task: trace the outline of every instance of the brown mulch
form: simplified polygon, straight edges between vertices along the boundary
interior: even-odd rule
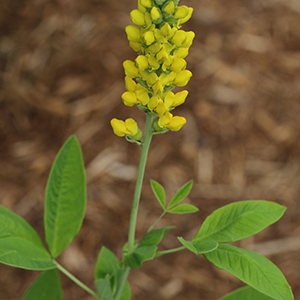
[[[154,136],[150,152],[139,214],[137,237],[140,238],[161,213],[159,205],[155,201],[149,185],[149,179],[155,179],[164,185],[169,199],[177,189],[190,179],[194,179],[194,188],[186,201],[199,207],[199,213],[186,216],[167,216],[161,221],[160,226],[177,225],[162,241],[161,250],[179,246],[176,236],[191,238],[207,215],[224,204],[243,199],[262,199],[271,200],[287,206],[287,211],[280,221],[253,237],[239,242],[239,246],[257,251],[275,262],[283,272],[293,289],[296,299],[300,298],[300,141],[300,8],[298,0],[227,0],[181,0],[182,4],[194,7],[194,16],[183,28],[195,31],[196,37],[187,60],[193,76],[187,88],[190,92],[187,102],[176,110],[176,114],[185,116],[188,122],[180,132]],[[0,8],[0,204],[11,209],[23,217],[43,236],[43,198],[49,170],[57,152],[69,135],[76,134],[82,146],[88,181],[88,203],[85,221],[79,235],[64,251],[59,260],[69,271],[93,288],[93,270],[99,250],[103,244],[121,257],[121,250],[126,241],[131,202],[139,154],[139,147],[113,135],[108,121],[114,117],[121,118],[134,117],[143,128],[144,116],[138,109],[125,107],[120,97],[124,89],[122,61],[136,58],[127,41],[124,27],[130,23],[129,12],[136,7],[136,0],[90,0],[82,1],[60,0],[1,0]],[[133,271],[130,276],[133,299],[215,300],[242,285],[240,281],[213,266],[201,256],[197,257],[187,250],[143,263],[143,268]],[[0,265],[0,300],[21,299],[24,292],[39,273]],[[65,300],[93,299],[62,275]]]

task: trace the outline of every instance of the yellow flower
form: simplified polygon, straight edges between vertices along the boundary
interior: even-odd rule
[[[176,116],[174,117],[170,120],[170,122],[164,127],[166,127],[172,131],[177,131],[181,129],[186,122],[186,119],[184,117]]]
[[[114,132],[117,136],[122,137],[126,135],[135,136],[138,132],[138,128],[137,124],[135,120],[131,118],[126,119],[124,123],[124,121],[113,118],[110,122]]]
[[[132,25],[128,25],[130,26],[126,26],[125,29],[127,36],[128,40],[131,42],[139,42],[141,37],[139,28],[136,27]]]
[[[161,16],[160,10],[156,7],[154,6],[151,10],[150,14],[153,21],[154,21],[158,20]]]
[[[182,71],[176,75],[175,79],[174,80],[174,84],[180,87],[182,87],[186,85],[190,79],[192,75],[192,73],[188,70],[184,70]]]
[[[168,14],[173,14],[174,12],[175,6],[173,1],[169,2],[164,8],[164,11]]]
[[[130,106],[130,107],[138,103],[138,101],[137,96],[135,92],[133,92],[127,91],[123,93],[121,97],[122,97],[123,101],[126,106]]]
[[[139,10],[136,9],[134,10],[130,13],[131,20],[135,25],[142,26],[145,24],[145,17],[144,13],[143,13]]]

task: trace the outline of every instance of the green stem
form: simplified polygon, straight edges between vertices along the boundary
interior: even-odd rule
[[[130,219],[128,239],[128,253],[133,252],[134,248],[134,244],[136,225],[138,209],[140,198],[142,186],[144,175],[148,152],[151,141],[153,134],[153,128],[152,130],[153,122],[155,117],[151,113],[147,113],[146,125],[145,134],[141,149],[140,158],[137,176],[136,184],[133,199]]]
[[[173,253],[186,249],[185,245],[180,247],[168,250],[161,251],[157,251],[155,257],[157,257],[167,254]]]
[[[69,278],[79,286],[87,292],[96,298],[96,299],[100,299],[98,294],[96,293],[83,283],[79,280],[62,266],[57,262],[54,260],[53,260],[58,269]]]
[[[155,116],[148,112],[147,115],[145,132],[144,139],[142,142],[140,157],[135,188],[132,205],[130,220],[129,226],[128,241],[128,253],[132,253],[134,250],[134,245],[135,235],[137,216],[142,186],[147,158],[150,145],[153,134],[153,123]],[[130,267],[125,267],[121,275],[114,298],[114,300],[118,300],[120,297],[128,277],[130,271]]]
[[[150,226],[147,232],[148,233],[152,231],[157,223],[158,223],[161,218],[165,215],[167,211],[164,211],[155,222],[154,224]]]

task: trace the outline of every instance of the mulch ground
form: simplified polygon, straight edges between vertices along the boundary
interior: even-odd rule
[[[199,213],[186,216],[166,216],[159,226],[176,225],[163,240],[160,249],[167,249],[179,246],[176,236],[191,238],[208,214],[225,204],[243,199],[263,199],[275,201],[287,207],[287,211],[280,221],[251,238],[241,241],[238,245],[265,255],[279,266],[292,286],[296,299],[300,299],[300,141],[300,8],[298,0],[227,0],[181,0],[182,4],[194,7],[194,17],[184,26],[184,30],[194,30],[196,37],[187,60],[193,76],[187,88],[189,92],[187,102],[176,110],[176,114],[186,117],[187,123],[180,132],[154,136],[150,151],[138,222],[137,238],[140,238],[161,213],[159,205],[155,201],[149,185],[149,179],[155,179],[165,186],[168,199],[187,181],[194,178],[194,187],[186,202],[199,206]],[[127,59],[134,59],[136,55],[128,45],[124,27],[130,23],[129,12],[136,7],[136,0],[90,0],[82,1],[60,0],[1,0],[0,8],[0,203],[25,218],[43,237],[43,206],[44,190],[51,165],[59,148],[71,134],[75,134],[81,143],[86,166],[88,185],[88,203],[85,221],[79,234],[58,260],[69,270],[89,286],[93,287],[93,270],[99,250],[103,244],[121,257],[121,250],[126,240],[131,203],[139,154],[139,147],[113,135],[109,122],[113,116],[122,119],[133,116],[143,128],[144,116],[137,108],[124,107],[120,96],[124,90],[122,62]],[[133,271],[129,277],[134,299],[215,300],[243,284],[240,281],[213,266],[201,256],[197,257],[187,250],[144,263],[141,269]],[[19,299],[39,273],[0,265],[0,299],[5,300]],[[65,300],[93,299],[62,275]]]

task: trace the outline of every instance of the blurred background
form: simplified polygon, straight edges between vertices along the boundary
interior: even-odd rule
[[[176,115],[183,115],[188,123],[178,132],[155,136],[150,151],[138,222],[137,235],[139,239],[162,212],[154,198],[148,181],[153,178],[165,186],[168,200],[187,181],[194,178],[194,187],[186,202],[195,204],[201,211],[187,216],[166,216],[158,226],[176,225],[162,241],[160,249],[168,249],[179,246],[176,236],[191,239],[205,218],[216,209],[230,202],[247,199],[267,199],[287,206],[287,211],[280,221],[255,236],[235,244],[241,247],[259,252],[277,264],[286,276],[293,289],[296,299],[300,299],[300,168],[300,141],[300,8],[298,0],[183,0],[179,3],[194,7],[193,18],[183,26],[183,30],[194,30],[196,37],[187,60],[193,76],[187,87],[190,93],[185,104],[176,109]],[[44,191],[51,165],[60,147],[71,134],[75,134],[81,143],[86,167],[88,187],[88,202],[85,221],[78,236],[64,251],[59,259],[64,266],[86,284],[93,287],[93,270],[100,247],[104,245],[121,257],[121,249],[126,241],[129,217],[139,155],[139,147],[113,135],[109,122],[111,118],[135,118],[143,129],[146,116],[136,108],[129,108],[122,105],[121,94],[125,91],[122,61],[137,57],[126,41],[125,26],[131,24],[129,12],[137,7],[137,0],[0,0],[0,203],[25,218],[43,237],[43,207]],[[142,268],[131,272],[130,277],[133,299],[216,300],[243,284],[232,276],[214,267],[202,257],[183,251],[144,263]],[[0,265],[0,299],[5,300],[19,299],[39,273]],[[93,299],[62,274],[64,300]]]

